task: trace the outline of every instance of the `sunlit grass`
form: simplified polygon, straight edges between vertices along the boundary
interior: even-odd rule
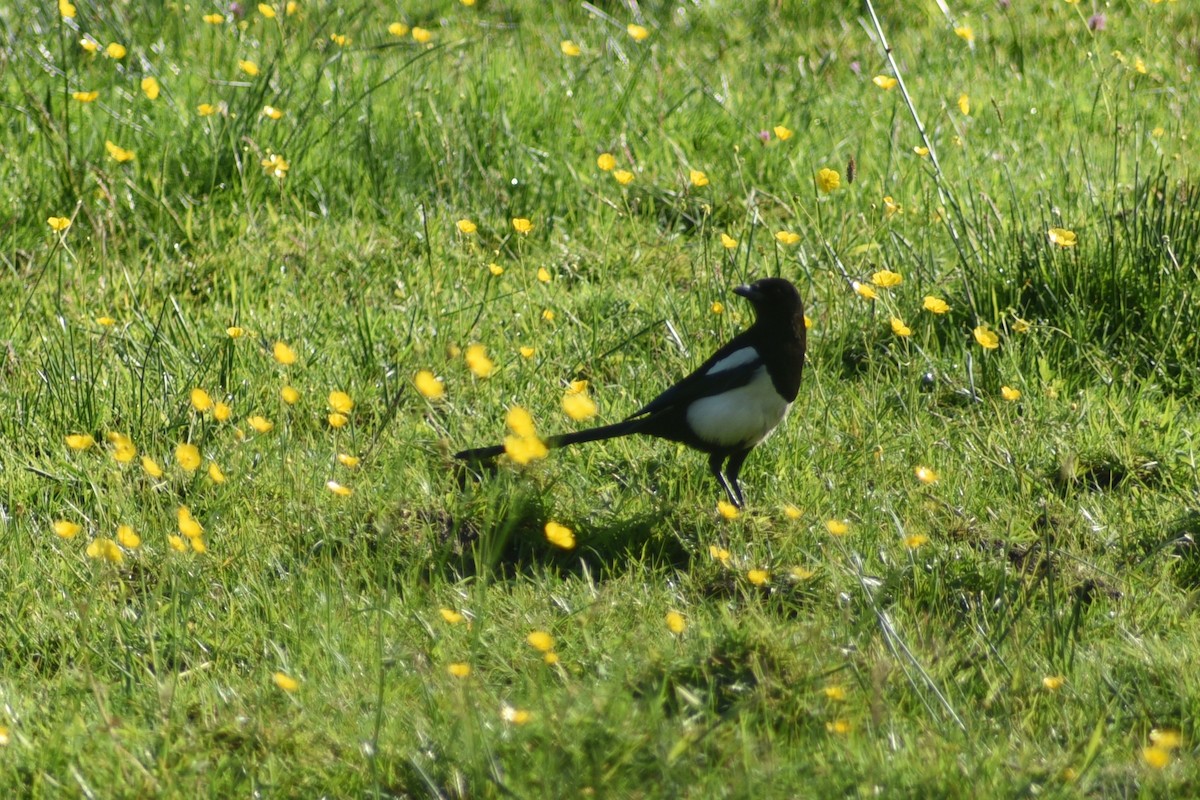
[[[873,24],[829,3],[584,5],[450,2],[390,9],[356,1],[202,5],[16,4],[2,10],[9,124],[0,128],[4,230],[0,523],[7,605],[0,631],[0,781],[10,794],[394,796],[1025,796],[1187,796],[1194,781],[1196,531],[1200,196],[1193,183],[1197,9],[1181,2],[994,3],[878,5],[896,64],[884,57]],[[549,452],[543,437],[625,418],[751,321],[732,286],[766,273],[794,279],[807,302],[810,361],[789,421],[745,465],[746,510],[719,501],[702,456],[670,443],[632,438]],[[505,445],[495,470],[453,462],[460,448]]]

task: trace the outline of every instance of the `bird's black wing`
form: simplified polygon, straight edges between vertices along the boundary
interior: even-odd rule
[[[743,339],[744,333],[722,347],[694,371],[625,419],[650,416],[669,408],[684,406],[696,400],[725,392],[748,384],[763,365],[762,359],[756,348]],[[747,352],[743,359],[730,366],[712,373],[713,368],[726,358],[734,358],[743,351]]]

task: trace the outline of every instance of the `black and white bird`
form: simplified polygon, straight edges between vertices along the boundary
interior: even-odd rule
[[[732,290],[751,302],[757,316],[753,325],[728,342],[696,369],[622,422],[550,437],[544,441],[549,449],[641,433],[680,442],[709,455],[709,469],[735,507],[745,506],[739,476],[744,460],[753,448],[765,440],[786,416],[797,395],[804,365],[806,341],[803,301],[794,285],[783,278],[766,278]],[[465,450],[455,454],[455,458],[476,461],[494,458],[506,451],[503,445]]]

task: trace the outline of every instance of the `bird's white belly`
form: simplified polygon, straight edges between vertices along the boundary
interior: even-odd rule
[[[760,366],[750,382],[744,386],[692,402],[687,412],[687,421],[697,436],[706,442],[731,448],[752,447],[763,441],[788,413],[790,405],[776,390],[765,368]]]

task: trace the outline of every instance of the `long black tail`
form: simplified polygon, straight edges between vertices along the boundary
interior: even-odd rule
[[[639,432],[646,420],[642,418],[597,427],[571,433],[561,434],[547,438],[544,442],[548,448],[558,448],[580,443],[622,437]],[[473,461],[481,461],[496,458],[505,452],[504,445],[491,446],[464,450],[454,454],[455,459]]]

